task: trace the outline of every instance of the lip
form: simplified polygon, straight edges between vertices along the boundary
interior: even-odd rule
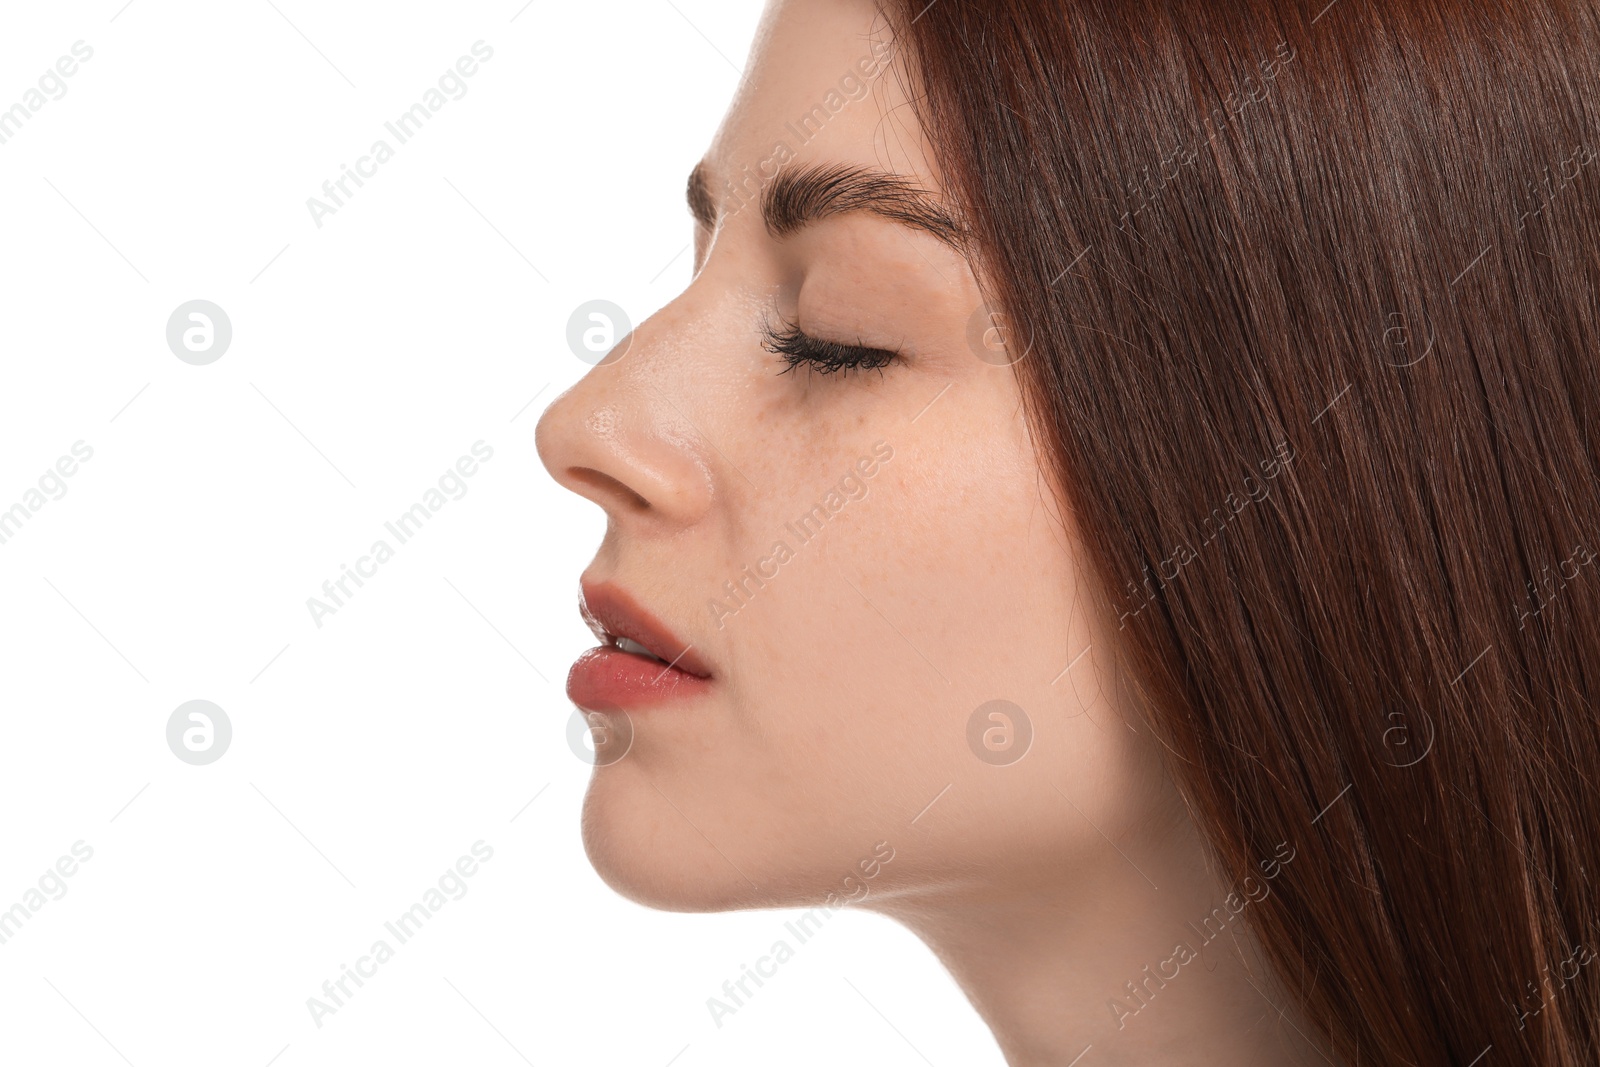
[[[683,641],[623,589],[612,584],[583,581],[580,586],[580,613],[602,644],[581,654],[570,669],[566,686],[569,699],[580,707],[593,710],[649,706],[702,694],[712,683],[711,670],[690,643]],[[620,637],[641,645],[662,662],[615,647]]]

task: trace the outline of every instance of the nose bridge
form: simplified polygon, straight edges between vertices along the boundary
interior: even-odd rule
[[[686,293],[620,339],[617,348],[549,406],[539,421],[535,440],[543,464],[559,484],[600,504],[614,520],[629,515],[677,525],[692,523],[710,506],[714,474],[696,434],[684,424],[693,422],[694,396],[681,385],[698,377],[687,362],[696,348],[683,337],[691,314],[683,304]]]

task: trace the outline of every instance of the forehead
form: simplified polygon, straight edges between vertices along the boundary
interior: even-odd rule
[[[906,95],[910,58],[876,0],[771,0],[765,10],[741,83],[704,159],[712,201],[752,197],[782,168],[835,163],[885,170],[917,179],[929,191],[938,189],[917,119]]]

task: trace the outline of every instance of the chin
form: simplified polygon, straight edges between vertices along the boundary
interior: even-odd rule
[[[742,876],[639,774],[618,765],[597,770],[586,793],[582,815],[582,838],[587,858],[601,879],[618,894],[638,904],[658,910],[684,912],[713,912],[777,905]],[[751,879],[761,884],[760,873],[740,864]]]
[[[587,857],[600,878],[619,895],[645,907],[674,912],[715,912],[745,909],[811,907],[839,898],[838,878],[825,873],[847,868],[847,861],[806,863],[807,848],[795,847],[794,837],[758,827],[755,821],[715,825],[702,821],[699,831],[653,787],[642,768],[623,762],[596,770],[586,794],[582,814],[582,839]],[[749,838],[754,827],[760,840]]]

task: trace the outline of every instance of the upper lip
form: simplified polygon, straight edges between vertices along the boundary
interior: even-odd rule
[[[686,673],[704,678],[710,677],[710,670],[696,654],[692,645],[679,639],[663,624],[639,604],[626,590],[612,584],[583,581],[580,585],[580,611],[586,623],[602,643],[613,646],[618,638],[626,638],[642,646],[659,659]]]

